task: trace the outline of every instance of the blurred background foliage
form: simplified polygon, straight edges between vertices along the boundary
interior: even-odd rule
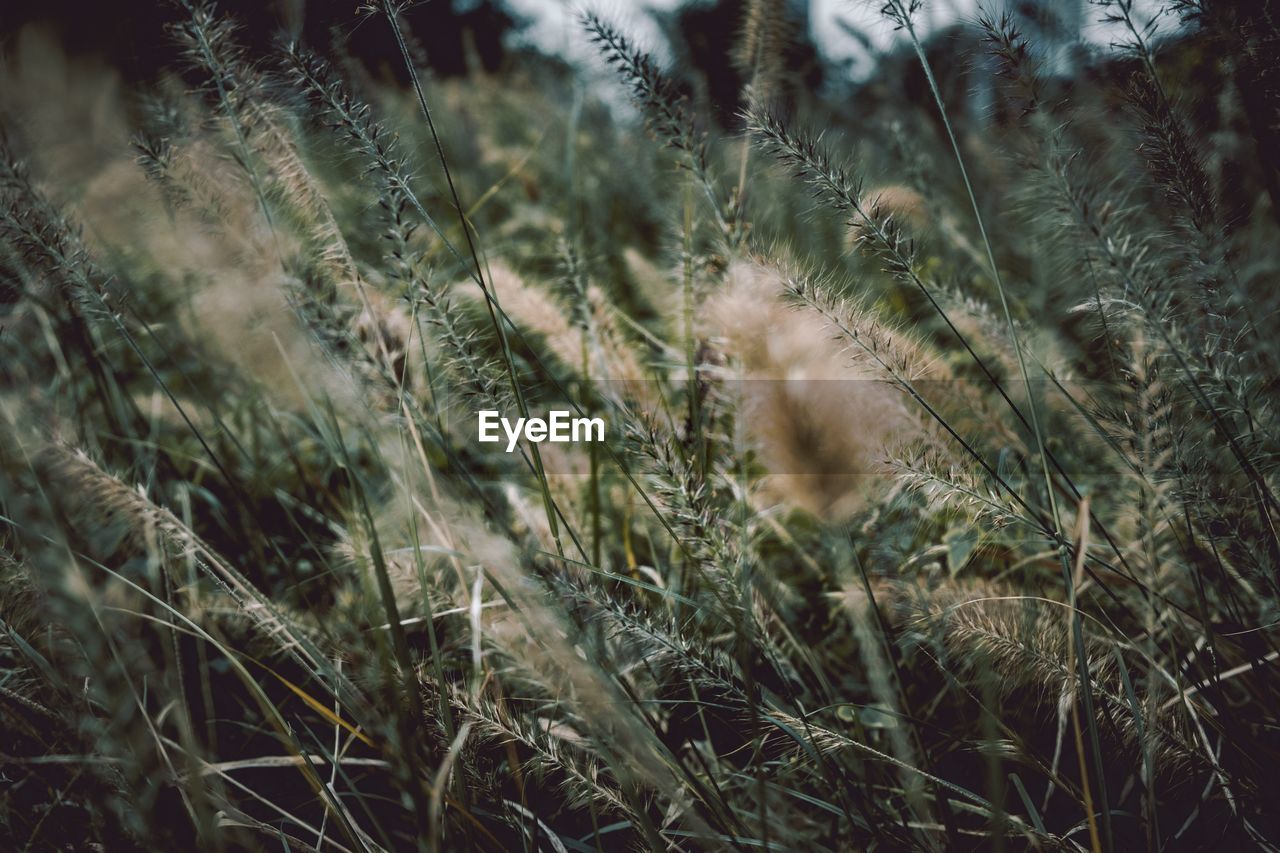
[[[1075,690],[1068,655],[1088,656],[1107,695],[1093,772],[1120,804],[1115,850],[1138,849],[1182,827],[1189,850],[1277,836],[1265,789],[1275,755],[1275,551],[1207,414],[1161,383],[1173,357],[1149,342],[1161,310],[1115,334],[1090,271],[1107,247],[1135,248],[1139,270],[1174,285],[1177,321],[1200,331],[1248,317],[1249,345],[1197,331],[1192,354],[1269,477],[1279,460],[1237,392],[1267,421],[1276,390],[1277,225],[1280,221],[1280,89],[1274,12],[1267,1],[1163,3],[1152,64],[1087,28],[1103,11],[1085,3],[1011,2],[989,9],[1029,36],[1038,72],[1031,90],[963,9],[941,4],[922,44],[995,243],[993,264],[1018,288],[1006,329],[993,313],[1003,294],[980,244],[944,121],[913,45],[841,13],[818,24],[808,3],[705,0],[623,12],[646,19],[692,150],[703,140],[716,208],[700,208],[686,150],[663,150],[600,58],[530,37],[540,10],[491,0],[434,0],[402,9],[408,54],[427,77],[438,124],[428,133],[392,29],[348,0],[223,0],[239,52],[218,86],[176,34],[192,14],[182,3],[6,3],[0,33],[7,75],[0,92],[7,144],[31,169],[5,172],[6,212],[26,251],[0,255],[2,401],[21,413],[1,449],[5,527],[0,540],[0,695],[5,715],[3,836],[36,846],[260,846],[270,832],[391,848],[449,841],[494,849],[538,848],[547,825],[581,849],[656,845],[653,827],[758,849],[784,818],[792,847],[960,848],[988,834],[1031,848],[1083,849],[1089,772],[1057,765]],[[1062,399],[1045,406],[1047,449],[1065,459],[1061,495],[1075,476],[1146,577],[1101,570],[1086,588],[1092,646],[1072,649],[1061,631],[1058,542],[1010,529],[1012,509],[907,486],[753,489],[768,460],[733,453],[734,412],[714,381],[728,358],[794,368],[763,348],[776,337],[802,367],[832,334],[775,303],[779,264],[817,269],[833,300],[900,350],[1005,482],[1040,502],[1031,428],[1002,409],[1018,373],[1016,331],[1047,368],[1012,408],[1051,393],[1051,370],[1105,388],[1088,425]],[[521,460],[477,453],[465,410],[410,411],[443,377],[482,400],[500,384],[483,370],[507,357],[534,405],[593,400],[586,333],[621,374],[675,412],[671,432],[627,437],[679,534],[637,500],[633,481],[595,459],[557,460],[578,477],[554,495],[598,553],[566,567]],[[896,275],[846,208],[824,212],[811,186],[748,146],[753,95],[873,178],[858,191],[912,235]],[[1172,191],[1187,175],[1148,174],[1153,138],[1133,87],[1153,71],[1174,98],[1217,208],[1206,262]],[[919,423],[876,394],[827,413],[834,451],[807,429],[824,398],[799,400],[779,431],[796,468],[845,452],[881,456],[886,431],[921,437]],[[444,221],[457,191],[521,337],[495,339],[465,258],[444,252],[380,168],[409,173],[421,208]],[[1056,129],[1061,111],[1085,118],[1070,128],[1096,195],[1080,193],[1103,239],[1066,241],[1034,133]],[[343,118],[297,80],[313,66],[281,51],[298,40],[341,75],[359,108]],[[1049,602],[1050,610],[989,607],[935,638],[943,610],[1009,593]],[[100,282],[102,303],[32,299],[42,275]],[[1206,763],[1175,698],[1199,690],[1218,740]],[[1158,786],[1129,715],[1136,694],[1164,741]],[[350,778],[315,784],[333,735],[351,752]],[[409,630],[394,650],[379,572],[389,572]],[[419,530],[400,498],[429,495],[443,532]],[[978,351],[965,352],[914,275],[926,278]],[[417,783],[457,758],[448,807]],[[372,839],[343,826],[323,791],[340,789]],[[109,568],[146,589],[91,584],[67,567]],[[1231,269],[1231,285],[1201,294],[1195,265]],[[917,758],[938,785],[909,781],[887,754]],[[1186,499],[1188,535],[1148,516]],[[750,16],[769,8],[773,44],[752,46]],[[481,585],[454,563],[461,553],[496,572]],[[392,156],[356,137],[372,115]],[[834,58],[831,37],[857,45],[866,63]],[[402,650],[418,661],[410,691],[397,678]],[[1107,242],[1113,214],[1140,236]],[[616,693],[633,675],[645,695],[628,705]],[[437,140],[452,164],[451,183],[434,167]],[[763,708],[786,737],[752,729]],[[427,287],[403,269],[422,251]],[[436,551],[415,565],[420,535]]]

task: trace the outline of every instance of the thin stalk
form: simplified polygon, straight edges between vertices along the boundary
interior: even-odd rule
[[[529,411],[517,373],[513,355],[504,326],[499,320],[495,310],[498,306],[498,297],[491,285],[486,283],[478,251],[458,193],[418,75],[409,53],[398,19],[398,10],[390,0],[382,0],[379,7],[390,26],[414,90],[421,111],[426,121],[474,266],[475,279],[483,291],[491,322],[499,338],[505,364],[521,416],[528,419]],[[530,446],[533,463],[540,488],[550,531],[558,552],[563,556],[564,551],[554,504],[538,444],[531,441]]]
[[[1075,599],[1074,583],[1067,548],[1062,542],[1062,524],[1040,422],[1037,403],[1031,386],[1024,353],[1011,313],[1005,287],[981,210],[945,104],[929,61],[914,26],[910,11],[901,0],[889,0],[888,9],[891,17],[904,28],[920,63],[944,127],[967,194],[991,270],[1028,399],[1029,412],[1053,524],[1053,539],[1060,544],[1059,553],[1065,587],[1070,601]],[[1093,708],[1092,692],[1088,675],[1088,663],[1083,644],[1083,627],[1073,607],[1073,631],[1079,644],[1076,649],[1082,677],[1082,702],[1086,714],[1098,783],[1104,834],[1108,851],[1114,848],[1107,794],[1103,769],[1104,765]]]

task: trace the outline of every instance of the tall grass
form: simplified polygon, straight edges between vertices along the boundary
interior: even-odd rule
[[[601,15],[580,22],[635,112],[554,61],[525,56],[497,76],[438,81],[419,66],[400,3],[366,3],[357,25],[387,29],[412,86],[403,93],[298,44],[259,58],[238,48],[236,25],[207,3],[181,3],[184,67],[129,92],[99,68],[20,51],[0,82],[7,137],[0,153],[0,715],[0,836],[10,848],[612,851],[616,849],[1050,849],[1115,851],[1280,846],[1274,807],[1280,552],[1274,411],[1278,247],[1264,129],[1231,71],[1198,68],[1237,47],[1252,64],[1271,24],[1191,7],[1177,39],[1160,41],[1129,2],[1099,4],[1122,43],[1061,78],[1009,15],[981,14],[970,28],[971,76],[957,88],[913,1],[883,8],[904,41],[851,111],[793,85],[783,56],[794,29],[783,4],[748,2],[733,62],[744,87],[737,129],[718,129],[689,69],[665,68]],[[475,440],[478,409],[528,416],[554,408],[607,418],[605,445],[522,444],[509,456]],[[48,81],[91,89],[111,132],[74,138]],[[985,114],[957,93],[982,89]],[[874,99],[896,85],[921,97]]]

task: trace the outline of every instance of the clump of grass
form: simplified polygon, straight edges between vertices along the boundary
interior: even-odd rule
[[[784,65],[793,22],[781,3],[746,3],[732,62],[745,86],[741,134],[719,133],[689,68],[665,68],[597,14],[581,23],[642,113],[636,119],[552,64],[527,58],[492,78],[436,81],[417,69],[400,3],[366,3],[360,26],[386,28],[413,86],[405,93],[339,71],[302,44],[251,57],[212,4],[180,3],[190,93],[169,79],[143,94],[132,138],[109,139],[91,192],[58,179],[41,131],[67,121],[14,121],[0,155],[0,716],[0,836],[13,847],[580,850],[645,849],[1197,849],[1280,844],[1271,798],[1280,586],[1274,402],[1275,306],[1265,285],[1280,265],[1265,160],[1235,162],[1267,129],[1206,124],[1190,65],[1232,39],[1230,19],[1196,6],[1192,28],[1159,42],[1128,2],[1101,4],[1123,43],[1065,79],[1051,75],[1011,15],[979,17],[973,80],[994,108],[977,116],[952,99],[914,2],[884,6],[906,41],[849,111],[794,86]],[[532,415],[553,407],[607,418],[607,443],[565,450],[524,443],[508,456],[474,440],[477,409]],[[1257,107],[1224,73],[1214,97],[1225,114]],[[875,99],[922,73],[924,101]],[[1236,39],[1255,54],[1266,33]]]

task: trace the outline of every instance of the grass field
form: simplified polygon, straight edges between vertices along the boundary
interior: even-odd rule
[[[597,47],[607,84],[552,58],[514,53],[501,72],[435,79],[393,2],[375,0],[339,24],[384,29],[398,49],[385,60],[409,85],[301,43],[260,57],[216,7],[184,2],[172,31],[186,60],[160,79],[138,83],[32,29],[10,44],[0,83],[0,849],[104,850],[1202,850],[1279,848],[1280,450],[1274,406],[1280,343],[1277,37],[1273,19],[1245,4],[1169,3],[1186,21],[1176,38],[1159,42],[1128,1],[1099,5],[1122,43],[1064,68],[1010,16],[985,14],[944,38],[923,39],[915,0],[889,0],[882,13],[902,38],[870,83],[838,97],[812,92],[789,66],[786,4],[747,0],[731,60],[743,84],[738,104],[713,110],[692,69],[658,63],[606,16],[583,15],[578,38]],[[477,442],[479,410],[517,418],[558,410],[605,420],[603,443]]]

